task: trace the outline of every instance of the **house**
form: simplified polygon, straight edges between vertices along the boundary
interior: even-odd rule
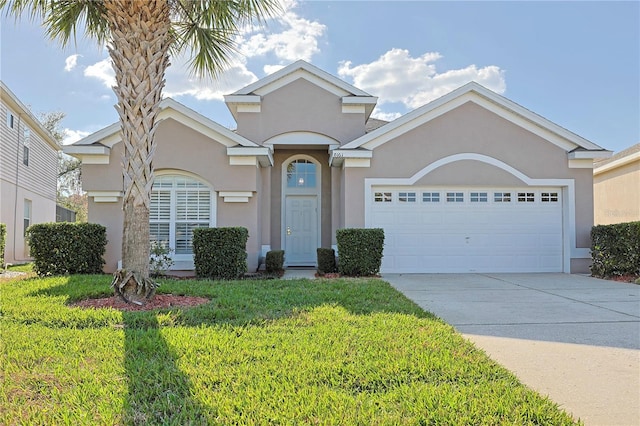
[[[6,224],[6,230],[5,263],[18,263],[30,261],[29,249],[25,240],[25,229],[32,224],[56,221],[57,170],[59,146],[53,137],[29,110],[9,89],[4,83],[0,82],[1,115],[0,126],[0,222]]]
[[[596,162],[593,169],[594,181],[594,224],[601,225],[635,221],[640,221],[640,142],[608,158]]]
[[[607,157],[611,153],[474,82],[468,84],[387,124],[371,117],[377,98],[304,61],[298,61],[224,98],[238,126],[233,132],[171,99],[162,100],[154,162],[156,176],[153,187],[150,224],[153,239],[170,242],[177,269],[193,269],[191,246],[192,229],[203,226],[243,226],[249,229],[248,266],[254,271],[268,250],[285,249],[286,266],[316,265],[316,247],[336,247],[335,230],[346,227],[383,227],[386,233],[382,272],[587,272],[589,264],[590,230],[593,223],[593,159]],[[117,123],[64,148],[66,152],[82,160],[83,187],[89,196],[89,221],[104,224],[108,228],[107,271],[116,269],[120,255],[122,223],[121,199],[123,187],[120,160],[123,150]]]

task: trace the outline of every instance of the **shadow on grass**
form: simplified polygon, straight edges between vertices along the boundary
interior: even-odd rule
[[[128,392],[125,399],[124,423],[130,425],[160,424],[165,425],[192,425],[207,424],[205,407],[193,398],[191,381],[177,366],[177,357],[162,335],[155,312],[137,312],[136,321],[132,321],[132,313],[123,312],[125,337],[124,346],[124,362],[128,385]],[[145,321],[149,326],[143,329],[138,326],[140,315],[147,317]]]
[[[322,305],[339,305],[354,315],[366,315],[378,312],[395,313],[434,318],[384,281],[377,279],[356,279],[312,280],[303,279],[299,280],[268,280],[262,281],[250,280],[228,281],[184,280],[162,280],[158,293],[206,297],[210,303],[190,308],[171,307],[152,311],[164,312],[162,326],[230,325],[234,326],[257,325],[266,321],[287,317],[301,311],[309,310]],[[63,284],[35,291],[32,295],[67,296],[69,303],[82,299],[108,296],[112,294],[109,285],[111,276],[99,275],[80,275],[67,277]],[[145,312],[129,312],[127,316],[130,327],[152,328],[157,318],[148,316]]]

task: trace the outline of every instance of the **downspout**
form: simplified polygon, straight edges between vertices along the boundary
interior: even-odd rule
[[[16,139],[17,141],[16,168],[15,196],[14,199],[14,224],[13,231],[14,229],[13,242],[13,257],[14,261],[26,262],[32,260],[27,258],[22,258],[18,259],[16,253],[17,231],[17,218],[18,196],[19,174],[20,146],[20,142],[21,118],[22,114],[18,114],[17,133]]]

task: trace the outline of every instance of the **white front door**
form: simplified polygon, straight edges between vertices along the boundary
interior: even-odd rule
[[[291,266],[315,266],[317,257],[316,250],[319,246],[318,243],[318,229],[317,196],[286,196],[285,230],[284,228],[285,240],[284,246],[285,254],[285,264]]]

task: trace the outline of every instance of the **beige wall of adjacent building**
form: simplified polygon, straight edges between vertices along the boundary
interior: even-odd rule
[[[628,163],[606,169],[605,167],[595,169],[593,178],[594,186],[594,216],[595,224],[602,225],[635,221],[640,221],[640,156],[636,152],[636,159]]]

